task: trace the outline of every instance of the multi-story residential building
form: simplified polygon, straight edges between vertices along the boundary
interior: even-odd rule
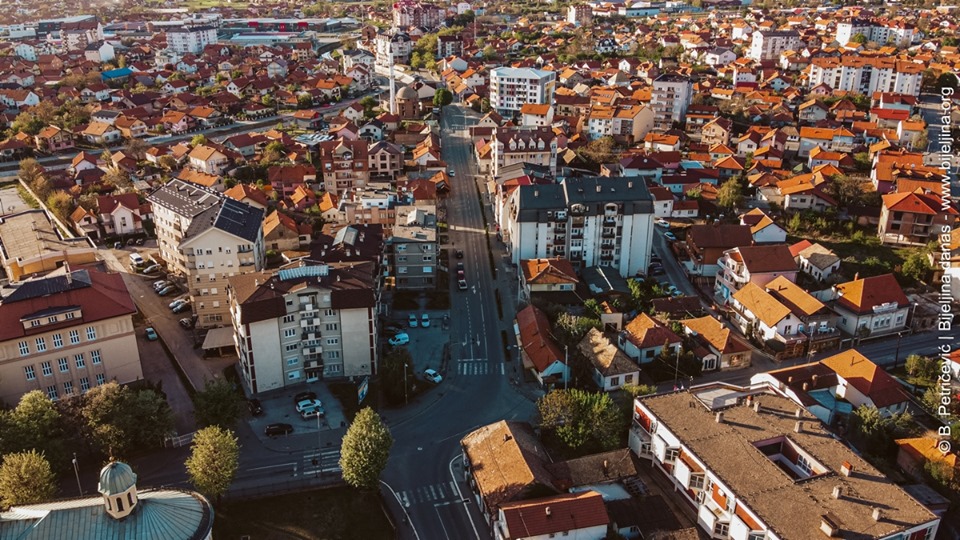
[[[577,27],[589,25],[592,19],[592,7],[588,4],[574,4],[567,7],[567,22],[576,26]]]
[[[188,155],[189,163],[192,167],[207,174],[218,175],[222,174],[230,164],[230,159],[227,155],[216,148],[207,145],[201,144],[192,149]]]
[[[654,130],[668,130],[676,123],[684,123],[686,116],[686,112],[692,98],[692,84],[690,78],[679,74],[669,73],[658,76],[654,81],[651,104],[654,114]]]
[[[811,59],[807,80],[807,87],[812,88],[824,84],[832,89],[858,93],[869,96],[876,92],[900,93],[915,96],[920,94],[922,73],[926,66],[922,63],[912,62],[887,56],[873,57],[854,55],[845,55],[840,57],[816,57]]]
[[[856,35],[861,34],[869,41],[875,42],[880,45],[893,45],[897,47],[907,47],[912,43],[915,31],[915,25],[901,21],[887,21],[883,22],[859,19],[850,19],[852,20],[838,22],[836,30],[836,40],[841,46],[849,43]]]
[[[910,312],[915,307],[906,296],[892,273],[864,278],[857,278],[852,281],[839,284],[825,291],[825,295],[817,297],[829,304],[839,316],[838,327],[850,335],[861,337],[899,332],[905,330],[910,322]]]
[[[423,3],[413,0],[402,0],[393,4],[392,10],[393,20],[393,27],[405,29],[411,27],[424,28],[428,30],[432,30],[439,27],[445,16],[445,8],[434,4]]]
[[[380,141],[368,146],[369,173],[372,179],[376,177],[395,179],[403,170],[403,148],[398,145],[384,141]]]
[[[393,227],[396,219],[396,208],[398,201],[396,190],[385,184],[370,185],[366,188],[357,188],[343,194],[338,205],[339,221],[348,224],[379,224],[388,229]]]
[[[414,42],[409,35],[403,32],[392,32],[388,33],[378,33],[374,40],[375,64],[375,68],[381,68],[384,72],[392,63],[403,64],[408,63],[412,52]]]
[[[801,44],[799,32],[792,30],[765,30],[753,32],[752,35],[750,48],[748,56],[755,61],[774,60],[778,60],[782,52],[794,50],[798,50]]]
[[[900,192],[883,195],[878,231],[881,242],[899,244],[925,244],[943,234],[952,230],[957,221],[958,211],[949,204],[944,205],[942,199],[933,193],[911,192]]]
[[[104,40],[104,35],[103,26],[95,16],[81,20],[72,20],[68,22],[64,22],[60,25],[59,34],[63,50],[68,51],[83,51],[89,44],[100,42]]]
[[[530,103],[537,104],[552,104],[556,81],[556,72],[527,68],[499,67],[491,70],[489,87],[491,108],[495,110],[502,115],[513,115],[518,114],[523,105]]]
[[[688,258],[684,263],[687,274],[708,277],[715,276],[720,270],[719,261],[725,251],[737,247],[748,246],[753,243],[751,228],[746,225],[723,224],[716,224],[694,225],[688,228],[685,240]]]
[[[445,58],[461,54],[463,49],[463,40],[461,36],[457,35],[448,35],[444,36],[438,36],[437,41],[437,58]]]
[[[91,388],[113,380],[123,384],[143,379],[133,320],[137,310],[120,274],[87,269],[72,271],[68,267],[64,274],[26,281],[1,291],[0,323],[0,401],[14,405],[24,393],[39,389],[52,399],[66,398],[82,394]]]
[[[437,244],[437,230],[436,207],[432,205],[419,205],[415,206],[397,206],[396,211],[396,224],[393,229],[393,236],[386,240],[386,277],[398,289],[428,289],[434,287],[436,279],[436,269],[438,253]]]
[[[319,172],[322,176],[322,182],[325,191],[339,195],[347,191],[366,186],[370,178],[370,163],[368,151],[368,142],[362,139],[352,140],[342,138],[337,140],[322,142],[318,146],[320,168]]]
[[[256,394],[306,382],[373,375],[376,371],[378,335],[373,263],[360,263],[333,269],[324,264],[281,269],[275,273],[259,272],[229,277],[228,284],[231,319],[242,378],[249,393]]]
[[[719,300],[725,302],[737,291],[749,282],[761,287],[772,281],[779,276],[784,276],[789,282],[796,282],[798,267],[787,245],[773,245],[751,246],[737,247],[726,251],[718,261],[719,269],[716,275],[715,293]]]
[[[97,247],[87,235],[77,238],[64,238],[60,229],[53,224],[45,210],[27,210],[14,214],[6,214],[0,218],[0,256],[7,278],[14,282],[33,275],[41,275],[57,269],[66,263],[77,265],[91,263],[97,260]]]
[[[551,173],[555,174],[557,170],[557,143],[555,134],[550,126],[533,128],[521,127],[497,127],[493,129],[491,149],[491,173],[494,178],[505,168],[518,163],[529,163],[549,167]]]
[[[198,316],[197,325],[201,327],[221,326],[229,322],[229,308],[226,279],[232,275],[262,270],[265,256],[263,233],[263,210],[224,196],[214,191],[174,179],[149,194],[147,198],[152,204],[161,259],[167,263],[169,274],[183,278],[190,294],[194,313]]]
[[[815,417],[788,398],[770,394],[764,387],[735,387],[717,382],[686,392],[671,393],[635,400],[628,445],[637,456],[652,463],[654,470],[673,484],[676,493],[695,509],[698,524],[710,538],[729,539],[862,537],[881,540],[934,539],[941,519],[833,436]]]
[[[509,196],[501,215],[500,232],[510,252],[512,262],[518,265],[520,260],[559,257],[566,257],[578,271],[591,266],[614,267],[622,277],[632,276],[647,269],[650,259],[653,231],[653,201],[644,181],[640,178],[624,177],[596,177],[576,178],[568,177],[558,184],[518,186]]]
[[[209,44],[217,42],[217,31],[215,27],[203,25],[205,26],[187,26],[167,28],[166,33],[167,47],[173,51],[181,55],[189,53],[196,54],[201,53],[204,47]]]

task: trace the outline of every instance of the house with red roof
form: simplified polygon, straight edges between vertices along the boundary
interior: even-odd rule
[[[852,281],[839,284],[832,288],[827,299],[832,301],[832,308],[841,316],[837,326],[847,333],[853,335],[873,335],[900,332],[906,328],[912,305],[892,273],[864,278],[857,277]]]
[[[618,337],[618,345],[624,352],[628,356],[641,365],[652,362],[660,354],[676,355],[682,344],[682,339],[667,327],[644,313],[640,314],[628,323]],[[663,353],[666,345],[667,351]]]
[[[502,540],[511,540],[568,537],[573,538],[598,539],[607,537],[607,530],[610,520],[603,498],[597,491],[590,491],[562,494],[539,499],[525,500],[501,504],[496,525],[496,538]]]
[[[944,205],[942,199],[934,193],[924,192],[919,189],[914,192],[900,192],[883,195],[878,231],[881,243],[906,244],[925,244],[939,236],[944,228],[951,230],[957,222],[958,213],[951,203]]]
[[[574,291],[579,281],[575,270],[569,260],[562,258],[539,258],[539,259],[520,260],[520,293],[523,299],[529,300],[533,293],[570,292]]]
[[[143,233],[142,218],[140,214],[140,204],[136,193],[125,193],[117,195],[103,195],[98,197],[98,209],[100,220],[103,225],[106,235],[125,235]]]
[[[517,313],[515,321],[516,338],[524,368],[532,373],[541,385],[547,387],[564,382],[569,376],[569,367],[566,360],[566,354],[554,340],[546,314],[532,304]]]

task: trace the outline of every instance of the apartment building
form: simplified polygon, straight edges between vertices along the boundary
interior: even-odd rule
[[[405,28],[414,27],[423,28],[429,30],[435,29],[440,26],[445,17],[445,9],[441,6],[409,0],[403,0],[393,4],[392,11],[394,28]]]
[[[387,284],[403,290],[433,288],[435,284],[438,249],[437,242],[437,226],[436,207],[432,205],[417,205],[415,206],[397,206],[396,211],[396,223],[393,229],[393,236],[386,240],[386,271]]]
[[[206,45],[217,42],[217,32],[215,27],[203,25],[205,26],[187,26],[168,28],[166,32],[167,47],[178,54],[200,54]]]
[[[369,181],[371,168],[368,150],[368,142],[362,139],[356,140],[340,139],[322,142],[318,145],[319,159],[320,166],[318,171],[322,176],[322,181],[325,191],[339,196],[347,191],[365,187]]]
[[[71,20],[60,25],[59,34],[63,50],[68,51],[83,51],[90,44],[100,42],[104,40],[104,35],[103,26],[96,17],[92,17],[81,20]]]
[[[629,448],[641,459],[651,462],[654,470],[674,485],[676,493],[695,509],[698,526],[715,539],[755,540],[769,538],[795,538],[860,537],[880,540],[933,539],[941,519],[837,439],[814,416],[787,398],[772,394],[761,388],[733,387],[724,383],[715,383],[687,391],[638,399],[634,401],[633,423],[629,433]]]
[[[870,42],[874,42],[880,45],[893,45],[897,47],[907,47],[912,43],[915,32],[915,26],[902,21],[877,21],[858,19],[838,22],[836,30],[836,40],[839,44],[844,45],[850,42],[854,36],[861,34]]]
[[[796,282],[798,267],[788,247],[784,244],[776,245],[749,246],[736,247],[726,251],[718,260],[719,269],[716,275],[715,293],[720,301],[725,302],[736,292],[749,283],[762,287],[781,275],[791,282]]]
[[[799,49],[801,44],[799,32],[792,30],[767,30],[753,32],[748,57],[758,62],[766,60],[778,60],[783,52],[788,51],[794,51]]]
[[[870,96],[875,92],[883,92],[904,94],[918,96],[921,88],[922,71],[926,68],[925,64],[888,57],[868,57],[856,55],[845,55],[840,57],[818,57],[811,59],[806,81],[808,89],[824,84],[832,89],[858,93]]]
[[[306,382],[373,375],[376,371],[378,335],[373,263],[367,262],[336,268],[321,264],[287,268],[274,272],[259,272],[229,277],[228,283],[230,314],[242,377],[247,390],[252,395]]]
[[[501,216],[500,232],[510,251],[512,263],[517,264],[522,260],[558,257],[567,258],[578,271],[591,266],[613,267],[623,278],[646,270],[649,263],[653,233],[653,200],[642,178],[624,177],[586,177],[582,178],[566,178],[558,184],[520,186],[509,195]]]
[[[189,291],[194,312],[198,316],[197,325],[204,328],[223,325],[230,321],[226,279],[233,275],[262,270],[264,262],[263,210],[224,196],[214,191],[174,179],[149,194],[147,200],[152,203],[160,254],[170,273],[183,279]]]
[[[498,67],[490,71],[490,82],[489,87],[491,108],[495,110],[501,115],[510,116],[518,114],[523,105],[530,103],[537,104],[552,104],[553,96],[556,84],[556,75],[553,71],[549,71],[527,68]]]
[[[550,127],[497,127],[493,129],[491,148],[491,175],[496,178],[504,168],[521,163],[528,163],[549,167],[550,172],[555,174],[557,170],[557,146],[556,135]]]
[[[403,170],[403,159],[404,153],[402,147],[396,144],[384,141],[380,141],[368,146],[369,174],[372,177],[386,178],[395,179]]]
[[[958,219],[958,211],[949,204],[944,205],[942,199],[933,193],[913,192],[900,192],[883,195],[878,231],[881,242],[899,244],[925,244],[952,230]]]
[[[692,98],[692,83],[688,76],[669,73],[658,76],[654,81],[651,103],[654,114],[654,121],[653,130],[668,130],[673,127],[673,123],[683,123],[686,118],[686,112]]]
[[[396,218],[396,208],[398,201],[397,192],[387,184],[373,184],[365,188],[358,188],[344,194],[339,203],[338,209],[339,221],[348,224],[380,224],[389,230],[394,225]]]
[[[568,23],[575,25],[577,27],[590,25],[592,18],[592,7],[588,4],[576,4],[568,6],[566,19]]]
[[[38,389],[54,400],[78,395],[114,379],[121,384],[140,380],[143,376],[132,317],[138,311],[119,273],[103,273],[93,269],[82,269],[28,281],[0,290],[0,347],[0,401],[14,405],[24,393]]]
[[[392,63],[404,64],[408,64],[412,51],[414,42],[409,35],[403,32],[392,32],[388,33],[378,33],[374,40],[375,68],[388,68]]]

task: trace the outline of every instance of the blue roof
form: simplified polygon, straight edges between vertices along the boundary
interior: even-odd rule
[[[102,495],[114,495],[124,493],[132,486],[136,484],[137,476],[127,464],[114,461],[107,465],[101,470],[98,490]]]
[[[124,68],[119,68],[102,72],[101,75],[104,80],[114,79],[119,78],[127,77],[133,73],[132,69],[128,67],[122,67]]]
[[[853,410],[852,404],[845,401],[838,401],[836,397],[831,389],[821,389],[809,392],[809,396],[815,400],[822,406],[832,411],[843,414],[851,414]]]
[[[321,277],[329,274],[329,268],[325,265],[311,265],[309,266],[303,266],[295,268],[285,269],[279,271],[278,276],[281,281],[294,280],[306,277]]]
[[[680,162],[680,167],[686,170],[695,169],[703,169],[704,165],[700,162],[696,161],[685,160]]]

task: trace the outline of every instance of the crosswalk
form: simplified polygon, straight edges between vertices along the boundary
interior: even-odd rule
[[[307,476],[323,474],[340,473],[341,469],[339,464],[340,452],[340,448],[330,448],[319,451],[307,451],[302,458],[302,475]]]
[[[454,481],[448,481],[409,489],[396,492],[397,498],[404,507],[408,508],[412,505],[417,504],[430,504],[437,506],[459,502],[460,500]]]
[[[491,364],[486,358],[468,358],[464,359],[459,359],[457,363],[457,374],[468,376],[479,376],[491,374],[496,375],[505,375],[505,368],[502,363],[496,364]]]

